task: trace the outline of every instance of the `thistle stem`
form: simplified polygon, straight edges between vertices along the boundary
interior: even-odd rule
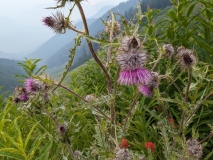
[[[97,56],[94,50],[92,43],[87,39],[86,38],[87,44],[92,55],[94,59],[100,67],[104,73],[106,77],[108,92],[110,94],[112,94],[112,84],[111,79],[105,67],[98,57]],[[82,20],[84,25],[85,33],[87,35],[89,35],[89,31],[85,15],[82,7],[79,1],[75,0],[77,1],[75,1],[81,15]],[[110,105],[111,122],[114,127],[115,124],[115,109],[114,105]],[[111,135],[114,139],[115,131],[112,126]]]
[[[92,43],[87,39],[86,39],[89,49],[94,59],[98,64],[103,71],[105,75],[107,80],[108,90],[109,93],[112,93],[112,88],[111,79],[108,73],[107,72],[107,71],[103,64],[97,56],[94,50]],[[85,15],[82,7],[80,3],[81,2],[76,1],[76,4],[78,8],[81,15],[82,20],[84,25],[85,30],[85,34],[88,35],[89,35],[89,31]]]
[[[188,82],[186,90],[185,97],[184,101],[187,102],[188,102],[188,98],[189,90],[191,82],[192,77],[191,73],[191,69],[188,69]],[[183,110],[181,118],[181,123],[178,131],[178,135],[179,133],[180,135],[183,130],[184,125],[185,113],[187,111]]]
[[[200,145],[202,143],[209,138],[211,138],[213,136],[213,132],[210,133],[210,134],[200,141],[199,140]]]
[[[197,106],[187,119],[184,124],[185,126],[188,122],[197,111],[201,106],[207,99],[208,98],[213,94],[213,91],[212,91],[207,95],[205,97]]]
[[[140,92],[138,91],[133,101],[130,109],[127,115],[125,120],[123,129],[122,134],[123,136],[126,130],[126,125],[131,114],[132,110],[135,105],[138,98],[140,94]]]
[[[111,50],[112,46],[111,45],[108,47],[107,58],[106,67],[110,66],[109,65],[110,59]],[[113,31],[111,28],[110,33],[110,39],[109,40],[111,44],[112,41],[113,35]]]

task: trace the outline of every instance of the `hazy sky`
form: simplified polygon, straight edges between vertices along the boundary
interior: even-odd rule
[[[0,16],[4,16],[12,18],[17,17],[17,15],[20,15],[36,5],[40,4],[51,3],[55,4],[57,2],[54,0],[0,0]],[[86,1],[82,3],[88,3],[93,4],[100,2],[106,1],[110,4],[112,5],[116,5],[122,2],[127,0],[87,0],[87,2]]]

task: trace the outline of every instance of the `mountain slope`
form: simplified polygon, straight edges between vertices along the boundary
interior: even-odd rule
[[[0,86],[4,87],[0,90],[0,94],[4,92],[9,91],[9,93],[11,93],[15,90],[13,89],[21,83],[17,81],[19,80],[18,79],[12,76],[19,74],[20,75],[24,75],[25,73],[20,66],[17,65],[18,61],[11,60],[7,59],[1,59],[0,57]]]
[[[74,46],[74,40],[72,40],[64,46],[59,50],[55,52],[55,54],[50,57],[46,62],[47,65],[51,68],[57,66],[59,66],[63,64],[68,60],[69,50],[71,48]],[[76,63],[84,62],[91,57],[86,43],[85,40],[82,40],[81,46],[79,47],[75,56],[74,62],[74,66]],[[132,7],[135,7],[137,4],[138,0],[128,0],[130,1],[120,3],[119,5],[111,9],[112,12],[116,12],[115,13],[119,11],[119,13],[124,14],[126,10],[127,10]],[[98,32],[104,29],[104,25],[102,23],[100,19],[96,19],[90,26],[89,24],[90,35],[95,36],[97,33]],[[102,16],[101,17],[102,19],[106,19],[109,15],[109,11]],[[73,66],[72,66],[73,69],[75,67]],[[95,47],[97,48],[97,44]]]

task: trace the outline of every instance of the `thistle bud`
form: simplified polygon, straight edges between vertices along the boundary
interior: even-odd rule
[[[120,23],[119,23],[116,21],[114,21],[114,24],[113,33],[118,33],[120,31],[121,27]],[[105,32],[110,32],[110,31],[112,27],[112,20],[108,20],[110,21],[107,21],[107,25],[105,30],[107,31]]]

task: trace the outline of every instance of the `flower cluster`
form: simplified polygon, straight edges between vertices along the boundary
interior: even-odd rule
[[[151,76],[151,74],[144,66],[147,59],[147,56],[145,52],[140,50],[139,50],[141,46],[140,41],[139,39],[133,36],[134,37],[124,37],[122,41],[122,44],[120,50],[123,51],[123,52],[117,55],[116,59],[121,69],[120,75],[118,81],[121,85],[135,85],[146,84],[149,80]]]
[[[14,95],[15,99],[14,97],[14,102],[17,103],[22,102],[26,102],[37,92],[42,91],[43,93],[44,98],[43,96],[43,98],[46,103],[49,99],[47,92],[48,87],[47,84],[40,81],[36,79],[30,78],[28,79],[26,79],[23,87],[19,87],[15,88]]]

